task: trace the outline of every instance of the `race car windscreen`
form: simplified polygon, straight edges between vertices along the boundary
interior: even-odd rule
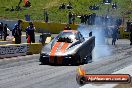
[[[62,32],[59,36],[58,34],[57,40],[58,38],[58,42],[65,42],[72,43],[75,38],[75,34],[74,34],[70,32]]]

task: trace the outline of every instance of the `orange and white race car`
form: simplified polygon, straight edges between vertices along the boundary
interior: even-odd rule
[[[79,64],[85,64],[91,61],[92,61],[92,50],[94,49],[95,43],[95,37],[93,36],[87,37],[89,38],[84,38],[80,32],[76,30],[65,30],[63,31],[48,44],[44,46],[43,46],[42,50],[40,54],[40,62],[43,64],[60,64],[65,65],[72,64],[70,65]]]

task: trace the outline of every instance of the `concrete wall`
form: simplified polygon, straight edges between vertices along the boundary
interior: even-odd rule
[[[63,30],[66,25],[66,24],[55,23],[51,23],[39,22],[33,22],[33,23],[35,26],[37,30],[35,31],[38,32],[45,32],[58,33]],[[2,23],[7,24],[9,29],[12,30],[15,24],[16,22],[17,24],[17,20],[8,20],[0,19],[0,22],[4,22]],[[25,31],[25,29],[28,25],[29,27],[29,22],[23,21],[22,26],[23,31]],[[74,25],[72,24],[70,25],[72,29],[77,29],[78,25],[76,24]]]
[[[51,23],[39,22],[33,22],[33,23],[37,30],[35,31],[38,32],[47,32],[56,33],[60,33],[60,31],[64,30],[64,26],[65,28],[66,24],[55,23]],[[28,25],[29,27],[29,23],[25,21],[25,22],[22,23],[22,28],[24,32],[25,30],[25,29]],[[74,25],[72,24],[70,25],[71,29],[77,29],[78,25]]]
[[[0,45],[0,58],[12,57],[17,56],[21,56],[29,54],[39,54],[40,53],[43,46],[41,43],[33,43],[29,44],[27,43],[23,43],[21,44],[12,44]]]

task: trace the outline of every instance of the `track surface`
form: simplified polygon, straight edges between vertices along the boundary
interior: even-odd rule
[[[44,65],[40,65],[40,62],[38,62],[39,55],[35,55],[31,56],[23,56],[15,59],[11,61],[9,60],[0,61],[0,88],[79,88],[79,86],[76,82],[76,70],[78,66],[56,66]],[[128,45],[119,45],[117,46],[110,46],[112,51],[112,54],[109,56],[104,57],[100,57],[101,59],[92,63],[87,64],[82,66],[87,70],[88,73],[111,73],[129,65],[132,63],[132,47]],[[19,59],[21,60],[16,60]]]

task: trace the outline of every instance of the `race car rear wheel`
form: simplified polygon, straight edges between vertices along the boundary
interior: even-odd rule
[[[87,59],[88,59],[88,63],[91,63],[92,61],[92,54],[90,54]]]
[[[78,63],[76,64],[81,65],[83,64],[83,59],[79,54],[78,59]]]
[[[92,61],[92,54],[90,54],[90,55],[83,59],[83,64],[91,63]]]
[[[86,58],[83,59],[83,64],[87,64],[88,63],[88,59]]]

